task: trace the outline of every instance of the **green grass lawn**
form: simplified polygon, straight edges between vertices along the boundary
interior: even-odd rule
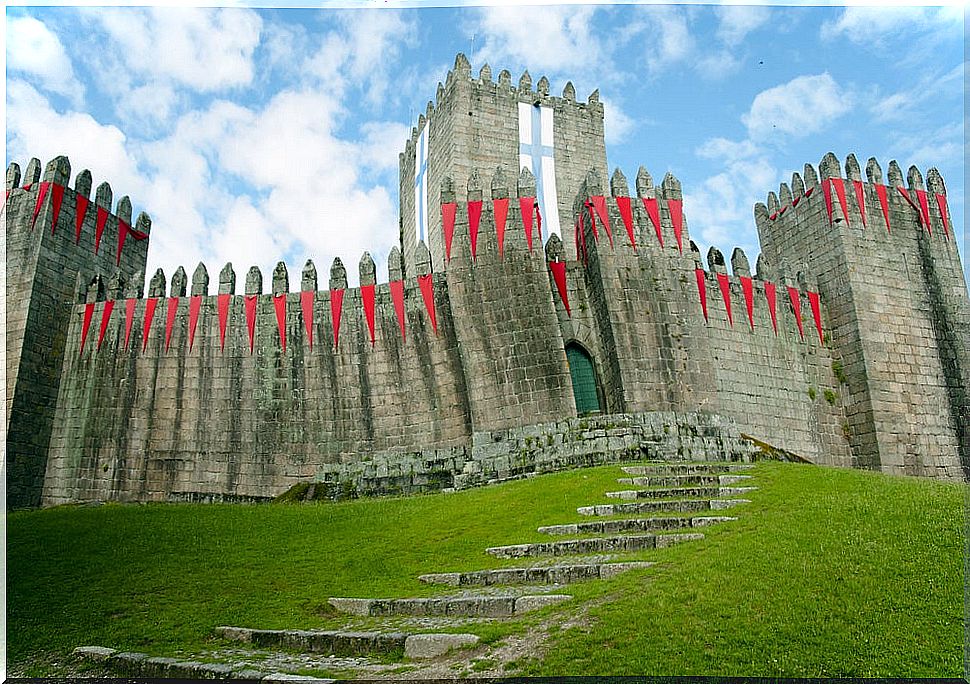
[[[963,487],[953,484],[791,464],[762,463],[755,471],[760,489],[748,495],[752,503],[725,512],[742,519],[704,530],[705,540],[635,556],[661,561],[655,568],[569,587],[578,600],[596,599],[585,626],[555,633],[554,646],[543,661],[522,661],[512,674],[644,674],[836,676],[958,676],[962,674],[962,591]],[[485,555],[486,546],[552,539],[534,530],[541,525],[579,521],[576,506],[608,502],[603,492],[618,489],[619,468],[610,466],[555,474],[452,494],[338,503],[243,505],[113,505],[59,508],[10,514],[7,521],[7,655],[11,662],[64,656],[77,645],[99,645],[164,655],[210,647],[212,627],[223,624],[264,628],[337,627],[343,619],[327,610],[329,596],[386,597],[429,595],[442,590],[419,583],[415,576],[428,572],[468,570],[519,564]],[[489,639],[536,624],[541,616],[469,628]]]

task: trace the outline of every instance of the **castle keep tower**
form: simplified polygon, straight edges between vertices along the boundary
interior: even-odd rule
[[[400,210],[401,234],[406,272],[414,273],[415,247],[422,236],[431,253],[434,271],[446,269],[446,248],[441,224],[440,191],[446,177],[453,181],[458,201],[464,201],[470,180],[477,176],[481,187],[489,188],[498,171],[514,185],[522,167],[527,167],[536,179],[536,198],[541,208],[543,241],[552,233],[558,233],[566,245],[574,244],[572,199],[588,170],[595,169],[605,178],[607,173],[602,106],[595,91],[585,103],[577,102],[574,86],[567,82],[561,97],[550,96],[548,80],[543,76],[534,86],[529,72],[524,72],[515,87],[510,72],[503,70],[495,83],[489,65],[483,66],[477,78],[472,77],[469,61],[460,53],[442,86],[439,82],[435,103],[429,101],[400,157]]]
[[[88,170],[77,174],[73,189],[68,187],[72,168],[66,157],[58,157],[48,163],[42,177],[40,160],[32,159],[21,177],[20,166],[12,163],[6,174],[6,358],[7,498],[9,507],[38,506],[41,487],[45,475],[52,424],[63,368],[67,332],[76,312],[70,304],[103,295],[106,287],[118,288],[143,281],[151,222],[143,212],[133,224],[131,203],[127,196],[120,198],[112,214],[112,189],[106,182],[99,185],[91,201],[92,179]]]

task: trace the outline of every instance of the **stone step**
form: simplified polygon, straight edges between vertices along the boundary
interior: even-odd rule
[[[746,503],[751,503],[746,499],[688,499],[671,501],[661,500],[644,501],[633,503],[593,505],[577,508],[577,514],[587,516],[603,516],[643,514],[666,512],[690,512],[714,510],[722,510]]]
[[[114,649],[95,646],[83,646],[75,649],[72,655],[77,659],[98,664],[101,668],[122,676],[141,679],[194,680],[224,679],[258,681],[268,683],[294,681],[333,683],[337,680],[275,672],[269,673],[251,668],[235,668],[229,665],[197,662],[165,657],[151,657],[147,654],[134,652],[120,652]]]
[[[623,552],[666,547],[677,543],[701,539],[705,536],[700,533],[683,533],[666,535],[623,535],[619,536],[512,545],[487,548],[486,552],[498,558],[517,558],[539,556],[559,556],[585,554],[601,552]]]
[[[639,490],[626,490],[606,492],[605,497],[630,500],[641,499],[704,498],[738,496],[756,490],[758,487],[683,487],[681,488],[674,488]]]
[[[418,579],[423,582],[431,584],[442,584],[452,586],[487,586],[517,584],[565,584],[590,579],[605,579],[632,569],[651,567],[654,563],[649,562],[620,562],[616,563],[584,563],[508,568],[457,573],[438,573],[421,575]]]
[[[498,617],[508,617],[565,601],[573,597],[555,593],[541,595],[511,596],[474,596],[435,598],[373,599],[361,598],[329,598],[329,604],[340,612],[361,616],[379,617],[398,616]]]
[[[718,523],[737,520],[737,517],[719,516],[698,516],[696,517],[665,517],[626,519],[546,526],[538,528],[538,532],[553,535],[596,534],[605,534],[625,532],[636,532],[693,528],[703,527]]]
[[[680,464],[671,463],[667,464],[653,464],[625,466],[620,469],[630,475],[638,476],[661,475],[683,475],[729,473],[753,468],[753,464],[727,463],[721,464],[687,463]]]
[[[368,632],[292,630],[264,630],[236,627],[220,626],[215,629],[216,635],[226,639],[249,643],[259,647],[282,647],[302,652],[321,653],[335,655],[355,655],[386,654],[404,650],[405,657],[414,659],[436,657],[454,648],[478,643],[479,637],[475,635],[439,633],[420,634]]]
[[[673,487],[696,486],[726,486],[736,484],[753,478],[749,475],[688,474],[688,475],[651,476],[617,478],[617,483],[635,486],[650,487]]]

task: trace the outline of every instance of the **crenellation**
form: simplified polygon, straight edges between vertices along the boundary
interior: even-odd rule
[[[512,76],[510,71],[504,69],[500,71],[498,79],[498,86],[503,89],[507,89],[509,91],[513,90],[512,81]]]
[[[619,168],[616,168],[610,180],[611,195],[615,198],[618,197],[629,197],[629,186],[626,177]]]
[[[774,191],[770,191],[767,196],[767,209],[770,216],[775,216],[780,208],[780,203],[778,197]]]
[[[106,181],[98,185],[95,194],[95,205],[111,212],[113,196],[112,189],[109,183]]]
[[[89,170],[85,169],[76,175],[74,189],[76,194],[89,199],[93,187],[92,176]]]
[[[244,295],[248,296],[261,295],[263,291],[263,284],[261,270],[255,265],[248,270],[245,282]]]
[[[896,161],[897,160],[891,160],[888,169],[888,173],[889,185],[892,187],[903,187],[903,175],[901,169]]]
[[[907,175],[907,183],[910,190],[923,190],[925,189],[922,176],[918,168],[914,165],[909,167]]]
[[[528,95],[531,93],[532,83],[532,79],[527,69],[521,76],[518,83],[518,93],[520,96],[524,95]]]
[[[340,258],[335,256],[330,270],[329,287],[330,290],[343,290],[347,288],[347,283],[346,270]]]
[[[854,154],[852,153],[847,155],[845,163],[845,174],[847,179],[859,181],[862,179],[860,166]]]
[[[570,103],[576,103],[576,93],[575,88],[571,81],[567,81],[563,89],[562,94],[562,98],[565,102]]]
[[[67,156],[58,156],[47,163],[43,176],[43,181],[60,185],[67,187],[71,177],[71,166]]]
[[[731,260],[731,265],[733,276],[751,278],[751,272],[749,262],[747,257],[743,250],[739,247],[735,247],[732,253]]]
[[[517,197],[522,198],[535,197],[536,193],[536,179],[528,168],[522,166],[517,182]]]
[[[791,188],[791,193],[793,197],[793,203],[796,204],[801,201],[805,193],[805,184],[801,175],[797,172],[792,173]]]
[[[208,296],[209,277],[205,264],[200,261],[193,273],[191,288],[191,295],[196,296]]]
[[[479,74],[479,79],[480,83],[485,84],[492,84],[492,73],[491,68],[486,61],[481,68]]]
[[[150,281],[148,295],[149,298],[161,297],[165,297],[166,293],[166,278],[162,269],[158,268],[155,272]]]
[[[307,259],[301,274],[301,292],[315,292],[318,288],[318,282],[317,271],[314,263],[311,259]],[[392,257],[397,247],[392,249]],[[398,251],[398,260],[400,257],[400,252]]]
[[[279,261],[274,268],[272,276],[272,287],[271,294],[275,297],[289,293],[289,288],[288,271],[286,265],[283,261]]]
[[[807,162],[804,166],[803,177],[806,192],[813,189],[819,185],[819,177],[814,167]]]
[[[376,284],[376,269],[375,264],[369,252],[364,251],[359,263],[359,284],[362,286]]]
[[[792,193],[787,184],[783,182],[780,185],[778,199],[780,205],[780,209],[784,210],[792,206]]]
[[[236,282],[236,276],[232,264],[227,261],[220,273],[218,294],[235,294]]]
[[[868,183],[872,185],[883,184],[883,177],[882,170],[878,162],[874,157],[870,157],[867,162],[866,169],[866,176]]]
[[[126,284],[124,276],[120,270],[115,270],[108,282],[106,294],[107,300],[117,300],[122,299],[126,288]]]
[[[40,181],[41,177],[42,168],[40,160],[37,158],[31,158],[27,165],[23,175],[22,182],[24,188],[32,187]]]
[[[655,190],[651,176],[644,166],[640,166],[636,178],[636,182],[637,196],[641,198],[650,198],[655,197]]]
[[[85,303],[94,303],[106,300],[105,299],[105,286],[101,274],[97,273],[88,283],[86,288]]]
[[[927,170],[926,181],[927,190],[935,194],[947,195],[944,181],[939,171],[934,166]]]
[[[187,276],[183,267],[179,266],[171,278],[170,297],[183,297],[186,295],[187,283]]]
[[[21,171],[19,164],[15,162],[11,162],[7,168],[5,180],[5,185],[7,192],[20,187]]]
[[[725,260],[722,253],[718,248],[711,246],[708,252],[707,259],[710,272],[726,275],[727,272]]]
[[[549,95],[549,91],[550,85],[548,80],[545,76],[541,76],[536,86],[536,92],[539,96],[543,97],[547,97]]]
[[[763,252],[758,257],[756,264],[756,278],[761,281],[769,281],[773,282],[777,280],[777,273],[770,261]]]

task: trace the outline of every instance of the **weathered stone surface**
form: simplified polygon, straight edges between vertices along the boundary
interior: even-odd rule
[[[365,655],[371,653],[388,653],[404,648],[407,634],[396,632],[366,632],[311,630],[263,630],[221,626],[214,630],[216,635],[224,638],[253,644],[259,647],[282,647],[299,651],[340,655]]]
[[[538,532],[553,535],[586,534],[597,534],[642,531],[654,531],[678,529],[705,526],[721,522],[736,520],[737,518],[721,516],[699,517],[668,517],[625,519],[607,521],[538,527]]]
[[[618,478],[617,482],[621,484],[646,487],[682,487],[690,485],[707,486],[719,485],[723,486],[737,483],[751,478],[751,476],[743,475],[724,475],[686,474],[684,475],[671,475],[667,476],[661,475],[626,478]]]
[[[477,644],[480,640],[480,636],[469,634],[415,634],[407,637],[404,647],[405,658],[416,659],[425,659],[434,658],[444,654],[451,650]]]
[[[677,475],[710,474],[734,472],[753,468],[752,464],[729,463],[725,464],[680,464],[673,463],[665,464],[623,466],[620,470],[632,476]]]
[[[648,562],[628,562],[626,563],[587,563],[563,564],[517,568],[508,568],[460,573],[437,573],[418,576],[420,581],[431,584],[443,584],[451,586],[489,586],[515,584],[563,584],[591,579],[610,577],[630,569],[648,567],[653,564]]]
[[[573,598],[569,595],[555,594],[542,594],[538,595],[522,596],[515,599],[515,613],[520,614],[558,604]]]
[[[74,649],[73,655],[79,658],[91,661],[105,661],[113,655],[117,653],[116,649],[96,646],[82,646]]]
[[[610,491],[605,493],[608,498],[627,499],[627,500],[640,499],[687,498],[708,497],[718,497],[735,496],[757,490],[757,487],[680,487],[678,488]]]
[[[647,534],[649,535],[629,535],[524,544],[493,547],[486,549],[488,554],[501,558],[517,558],[541,556],[559,556],[611,552],[624,552],[655,548],[659,546],[662,538],[664,545],[701,538],[704,535],[684,534],[660,535]]]

